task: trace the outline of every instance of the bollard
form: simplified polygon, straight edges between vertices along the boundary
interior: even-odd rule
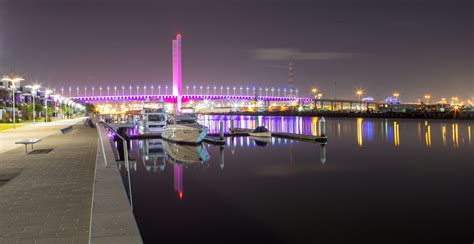
[[[326,135],[326,121],[324,117],[322,117],[320,121],[319,119],[319,125],[320,135],[321,137],[325,137]]]
[[[223,120],[220,120],[219,123],[219,136],[221,140],[224,139],[224,124]]]
[[[224,148],[222,145],[220,148],[220,161],[219,165],[221,169],[221,171],[224,167]]]
[[[234,118],[235,117],[231,116],[231,131],[234,132]]]
[[[320,154],[320,160],[323,165],[325,164],[327,159],[326,152],[326,143],[322,143],[321,145]]]

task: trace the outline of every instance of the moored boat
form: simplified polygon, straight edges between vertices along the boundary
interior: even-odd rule
[[[258,126],[256,129],[251,132],[248,133],[249,135],[253,137],[257,137],[270,138],[271,136],[271,132],[263,126]]]
[[[169,119],[168,124],[163,128],[161,135],[163,139],[171,141],[180,143],[184,143],[197,144],[202,142],[205,138],[208,132],[208,127],[198,124],[194,118],[187,116],[176,116]]]

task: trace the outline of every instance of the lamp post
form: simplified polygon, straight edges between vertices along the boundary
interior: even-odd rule
[[[165,95],[169,94],[168,93],[168,85],[165,85],[165,91],[166,91]]]
[[[425,97],[424,98],[426,99],[426,103],[429,104],[430,102],[431,95],[427,94],[423,96]]]
[[[92,86],[92,95],[94,98],[95,94],[95,88],[96,87]]]
[[[114,96],[117,96],[117,88],[115,84],[114,87]]]
[[[248,94],[249,90],[249,87],[247,85],[246,90],[246,96],[249,96],[249,92]]]
[[[121,88],[122,88],[122,96],[124,96],[125,92],[125,90],[124,92],[125,88],[123,84]]]
[[[99,86],[99,96],[102,96],[102,86]]]
[[[158,86],[159,94],[157,95],[161,95],[161,85]]]
[[[215,86],[213,87],[214,91],[214,95],[216,95],[216,91],[217,87]]]
[[[15,100],[16,98],[15,93],[16,89],[15,82],[19,82],[24,80],[23,78],[19,77],[12,78],[8,76],[4,76],[2,79],[2,81],[9,81],[13,84],[11,85],[12,93],[12,97],[13,99],[12,104],[13,122],[13,129],[17,128],[16,127],[15,114]]]
[[[240,91],[240,96],[242,96],[242,92],[243,88],[241,85],[239,89]]]
[[[187,85],[186,88],[186,95],[189,95],[189,85]]]
[[[26,86],[26,88],[30,88],[31,90],[32,97],[33,103],[33,122],[36,123],[36,110],[35,103],[36,97],[35,95],[37,91],[41,86],[37,84],[33,85]]]
[[[79,86],[77,86],[76,89],[76,96],[79,97]]]
[[[233,90],[233,95],[235,96],[236,95],[235,90],[236,92],[236,87],[234,85]]]
[[[360,89],[355,90],[357,91],[355,92],[358,97],[361,102],[362,100],[362,96],[364,93],[364,91],[363,90],[359,88]]]
[[[207,88],[207,95],[210,95],[209,90],[210,92],[210,87],[208,85]]]
[[[315,100],[316,99],[318,90],[317,88],[312,88],[311,91],[314,96]]]
[[[72,88],[70,85],[68,90],[69,94],[69,99],[71,96]]]
[[[151,94],[153,97],[154,93],[154,87],[155,86],[151,85]]]
[[[110,88],[111,87],[107,86],[107,96],[110,96]]]
[[[51,95],[52,91],[52,90],[47,89],[45,92],[45,111],[46,109],[45,116],[45,123],[49,122],[48,121],[48,97],[50,93]]]

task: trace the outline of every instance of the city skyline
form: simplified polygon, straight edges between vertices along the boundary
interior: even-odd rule
[[[4,74],[12,70],[27,78],[54,87],[71,84],[91,87],[112,84],[125,85],[133,81],[141,85],[152,85],[151,80],[171,85],[172,67],[169,40],[178,32],[183,33],[183,85],[215,85],[234,86],[236,82],[244,86],[281,87],[288,85],[288,59],[294,63],[294,80],[301,94],[309,94],[312,87],[316,86],[328,97],[333,97],[335,82],[337,87],[337,97],[356,97],[354,90],[362,86],[369,95],[383,98],[395,91],[400,92],[404,98],[413,101],[427,93],[437,98],[456,96],[472,100],[473,88],[473,68],[472,3],[468,1],[403,1],[379,3],[375,1],[256,1],[242,1],[223,4],[216,1],[205,1],[199,5],[184,0],[171,3],[144,1],[133,2],[129,1],[45,1],[41,3],[25,0],[21,1],[0,1],[0,18],[0,72]]]

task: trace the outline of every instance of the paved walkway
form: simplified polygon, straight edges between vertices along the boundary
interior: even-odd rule
[[[25,126],[14,129],[10,129],[2,131],[0,131],[0,154],[9,151],[18,147],[25,147],[14,143],[22,139],[38,138],[40,139],[58,133],[59,129],[63,128],[69,125],[78,123],[84,120],[84,118],[78,118],[76,119],[66,120],[62,120],[48,123],[44,123],[38,122],[38,123]]]
[[[59,129],[74,121],[52,123],[44,127],[36,125],[19,128],[13,133],[11,130],[0,132],[0,138],[2,142],[0,149],[0,243],[34,243],[38,244],[47,243],[88,243],[89,237],[92,192],[97,151],[97,130],[90,128],[83,128],[82,122],[75,125],[72,133],[66,135],[60,134]],[[44,154],[25,154],[23,145],[17,146],[11,143],[22,138],[44,138],[42,142],[35,145],[35,149],[54,149],[48,153]]]

